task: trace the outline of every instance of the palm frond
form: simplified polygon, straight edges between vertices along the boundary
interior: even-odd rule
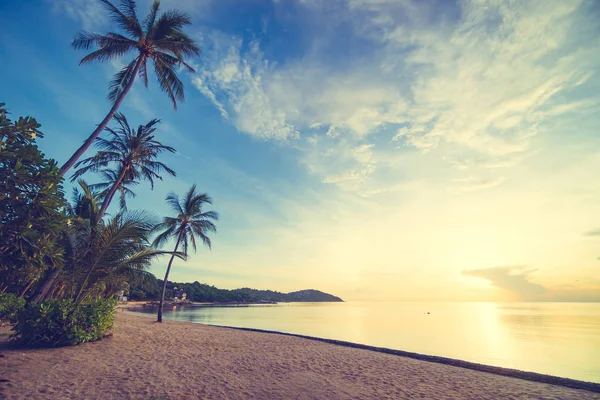
[[[150,33],[153,29],[160,6],[160,0],[154,0],[154,1],[151,7],[150,12],[143,22],[144,27],[146,36],[150,36]]]
[[[196,186],[197,185],[193,184],[186,194],[183,203],[183,207],[186,213],[191,214],[191,212],[193,208],[193,200],[196,195]]]
[[[154,43],[157,49],[163,52],[169,52],[173,54],[182,62],[183,56],[200,56],[200,49],[188,35],[181,31],[176,31],[164,39],[156,40]]]
[[[211,240],[205,233],[201,232],[195,232],[196,236],[200,237],[201,238],[204,245],[210,249],[212,249],[212,244]]]
[[[138,38],[143,35],[143,31],[139,22],[135,16],[135,2],[132,0],[124,0],[119,2],[119,8],[107,0],[100,0],[108,11],[111,19],[114,22],[122,29],[127,32],[135,38]]]
[[[130,19],[137,21],[137,15],[136,17],[135,7],[136,9],[135,1],[131,0],[120,0],[118,4],[118,7],[125,16]]]
[[[186,236],[189,240],[192,246],[192,250],[193,249],[195,253],[197,250],[196,242],[194,232],[190,229]],[[183,251],[187,254],[187,248]]]
[[[139,60],[140,55],[131,62],[125,67],[115,75],[114,79],[109,83],[109,93],[107,97],[112,103],[116,102],[119,97],[123,92],[132,79],[135,79],[134,71]]]
[[[137,42],[116,33],[110,33],[106,35],[100,35],[100,38],[95,41],[99,44],[100,49],[92,52],[87,55],[80,60],[80,65],[81,65],[96,61],[103,62],[119,58],[136,48]],[[85,43],[87,39],[83,39],[82,42]],[[76,43],[74,40],[73,44],[74,48]]]
[[[147,66],[147,58],[144,58],[139,70],[138,75],[142,80],[143,83],[146,88],[148,87],[148,83]]]
[[[184,214],[184,211],[182,207],[180,202],[179,197],[176,193],[172,192],[167,195],[166,200],[167,204],[171,207],[172,210],[179,214]]]
[[[198,218],[204,220],[209,220],[211,219],[217,221],[219,220],[219,215],[217,212],[213,211],[208,211],[199,215]]]
[[[173,64],[169,64],[162,55],[157,53],[151,58],[154,62],[154,68],[160,87],[168,96],[172,101],[174,109],[177,109],[177,101],[184,101],[184,95],[183,84],[176,74],[173,68]]]
[[[132,131],[132,130],[126,117],[123,113],[119,112],[114,115],[113,119],[119,124],[120,128],[121,128],[120,133],[121,136],[125,136],[129,135]],[[119,134],[113,132],[114,136],[119,136]]]
[[[152,243],[153,247],[159,248],[163,246],[170,240],[177,235],[176,226],[169,226],[168,224],[162,223],[155,226],[154,230],[164,230],[159,235],[158,234]]]
[[[150,31],[148,35],[153,41],[156,41],[170,37],[175,32],[179,31],[187,25],[191,25],[191,20],[188,15],[177,10],[168,10],[163,13]]]
[[[188,254],[189,241],[188,236],[185,231],[186,230],[184,226],[183,229],[184,233],[182,235],[180,239],[180,246],[184,254]]]
[[[103,35],[83,30],[77,33],[71,45],[75,50],[87,50],[93,46],[103,47],[102,46],[106,39],[107,38]]]

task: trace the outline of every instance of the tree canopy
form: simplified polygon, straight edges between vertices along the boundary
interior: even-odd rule
[[[8,287],[10,291],[17,292],[38,281],[47,269],[61,268],[64,258],[64,249],[59,243],[64,234],[66,223],[64,208],[66,204],[62,187],[62,178],[54,160],[46,158],[36,145],[36,139],[43,137],[39,124],[33,117],[20,117],[14,122],[7,117],[8,113],[4,103],[0,103],[0,254],[0,284]]]

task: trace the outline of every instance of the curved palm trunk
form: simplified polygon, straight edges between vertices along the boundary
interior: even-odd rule
[[[133,84],[145,57],[141,55],[133,71],[132,78],[125,87],[122,93],[117,99],[106,116],[92,133],[84,142],[80,147],[60,169],[60,175],[64,176],[69,169],[73,167],[77,160],[81,157],[110,121],[120,106],[125,97],[133,85]]]
[[[123,169],[117,180],[113,185],[105,198],[102,203],[101,209],[96,216],[96,221],[101,220],[114,196],[116,192],[124,178],[127,169],[123,167]]]
[[[168,278],[172,264],[173,261],[179,245],[181,240],[182,235],[180,234],[177,241],[174,251],[168,264],[167,271],[166,269],[165,279],[164,279],[162,292],[158,310],[157,322],[161,323],[162,321],[162,315],[164,300],[165,295],[167,286]]]
[[[50,275],[46,278],[44,282],[37,292],[33,299],[33,303],[38,303],[43,300],[46,295],[50,289],[53,285],[60,272],[60,268],[56,268],[56,269],[52,271]]]

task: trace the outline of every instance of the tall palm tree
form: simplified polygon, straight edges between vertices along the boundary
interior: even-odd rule
[[[176,193],[171,193],[167,196],[166,200],[168,204],[175,213],[176,217],[165,217],[162,223],[158,224],[155,228],[156,231],[163,231],[155,239],[153,245],[156,247],[160,247],[173,238],[177,239],[173,253],[174,255],[170,258],[164,279],[161,298],[158,310],[158,322],[162,322],[162,311],[167,284],[168,279],[174,257],[180,246],[183,254],[187,256],[190,243],[195,253],[197,249],[196,242],[196,238],[200,239],[205,246],[211,248],[211,241],[207,234],[210,232],[216,232],[216,228],[212,221],[217,221],[219,216],[217,212],[213,211],[203,211],[204,204],[212,204],[212,200],[206,193],[196,193],[196,185],[193,185],[181,200]]]
[[[117,113],[114,118],[120,126],[115,130],[105,127],[110,137],[106,139],[101,137],[96,138],[96,146],[99,150],[95,156],[79,161],[74,167],[82,166],[73,174],[72,180],[88,172],[106,171],[107,167],[116,164],[116,168],[113,173],[107,173],[106,177],[116,177],[113,184],[107,192],[103,200],[97,219],[102,218],[117,190],[128,183],[136,182],[142,179],[149,181],[154,188],[154,179],[163,179],[158,173],[165,172],[175,177],[175,172],[163,163],[155,160],[162,151],[175,152],[174,148],[162,144],[154,139],[155,126],[161,121],[154,119],[145,125],[141,125],[135,130],[131,128],[125,116],[121,113]]]
[[[115,6],[109,0],[98,0],[105,6],[112,20],[123,31],[124,35],[113,32],[101,34],[84,31],[79,32],[72,43],[74,49],[88,50],[93,47],[99,48],[81,59],[80,65],[96,61],[103,62],[114,60],[133,52],[137,55],[131,62],[115,75],[114,79],[110,82],[108,99],[113,105],[106,116],[82,145],[61,168],[60,172],[63,176],[78,160],[107,125],[116,112],[138,76],[142,79],[146,87],[148,86],[147,65],[148,59],[152,62],[160,87],[168,95],[176,110],[178,101],[184,101],[184,87],[177,75],[177,67],[182,67],[193,74],[194,69],[183,60],[187,57],[200,55],[200,50],[192,39],[183,32],[183,28],[191,23],[189,16],[176,10],[165,11],[159,16],[160,0],[155,0],[147,17],[140,23],[136,14],[134,0],[120,0]]]

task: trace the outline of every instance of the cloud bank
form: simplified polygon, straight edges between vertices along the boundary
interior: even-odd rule
[[[579,285],[570,285],[567,287],[560,287],[549,289],[537,283],[531,282],[530,277],[532,273],[536,271],[523,266],[504,266],[481,269],[469,270],[462,271],[462,275],[481,278],[488,280],[494,286],[509,292],[518,300],[525,301],[590,301],[595,302],[600,301],[600,284],[593,284],[585,286]]]
[[[492,170],[512,168],[528,157],[541,125],[570,111],[594,103],[589,99],[571,99],[568,95],[587,82],[598,62],[595,56],[600,48],[591,31],[584,29],[589,1],[527,2],[523,3],[464,1],[457,4],[408,1],[303,1],[295,5],[294,12],[311,17],[304,25],[289,28],[302,30],[308,38],[301,57],[274,61],[260,49],[270,47],[267,39],[247,39],[211,30],[204,35],[205,52],[201,71],[193,83],[240,131],[261,139],[285,140],[310,145],[306,157],[309,170],[321,175],[323,182],[347,187],[347,182],[376,179],[375,166],[391,156],[400,157],[411,149],[426,152],[440,148],[452,167],[463,170],[484,166]],[[349,158],[356,148],[370,143],[383,144],[370,150],[372,162],[367,165],[358,158],[354,164],[327,161],[327,168],[319,168],[328,151],[344,151]],[[462,176],[455,194],[497,186],[509,177],[502,173],[488,173],[489,176]],[[291,12],[288,2],[279,2],[272,7]],[[326,14],[329,29],[319,25]],[[340,59],[332,62],[332,53],[339,53]],[[365,185],[355,184],[351,189],[362,190]]]

